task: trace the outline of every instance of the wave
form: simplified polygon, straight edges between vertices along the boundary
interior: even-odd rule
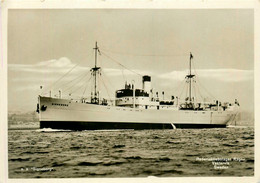
[[[171,159],[167,157],[162,157],[164,158],[159,158],[159,161],[164,161],[168,162],[172,160]]]
[[[67,165],[65,163],[61,163],[55,162],[53,164],[52,162],[52,167],[58,167],[62,166],[62,167]]]
[[[242,139],[247,140],[254,139],[254,136],[245,136],[241,137]]]
[[[101,164],[101,162],[80,162],[76,165],[81,166],[95,166]]]
[[[238,145],[234,144],[229,144],[225,143],[221,145],[229,147],[234,147]]]
[[[139,156],[130,156],[128,157],[123,158],[126,159],[134,159],[136,160],[143,159]]]
[[[254,176],[254,171],[255,157],[254,153],[255,137],[253,128],[228,128],[226,129],[195,129],[171,131],[158,131],[154,130],[146,131],[136,131],[132,132],[126,131],[116,132],[79,131],[67,132],[67,130],[44,129],[27,131],[8,131],[8,140],[9,178],[58,178],[87,177],[92,178],[100,177],[104,178],[113,177],[145,177],[149,176],[168,177],[193,176]],[[224,171],[216,171],[213,167],[210,162],[196,160],[197,157],[210,158],[227,157],[239,157],[245,159],[240,166],[232,166],[232,170]],[[53,167],[56,171],[52,171],[47,174],[39,172],[27,172],[21,173],[21,167]]]
[[[24,161],[28,161],[32,158],[13,158],[9,160],[14,161],[19,161],[20,162]]]
[[[227,128],[252,128],[254,126],[240,126],[228,125]]]
[[[119,162],[121,161],[113,162],[114,161],[111,162],[103,163],[104,166],[109,166],[116,165],[120,165],[124,163],[125,162]]]
[[[58,129],[44,128],[42,129],[38,129],[34,131],[39,132],[68,132],[73,130]]]
[[[69,148],[72,150],[77,150],[82,148],[84,147],[77,146],[73,146]]]
[[[114,145],[113,148],[121,148],[125,147],[125,145]]]
[[[115,132],[128,131],[134,131],[134,129],[111,129],[107,130],[92,130],[95,131],[108,132]],[[88,130],[83,130],[86,131],[90,131]]]

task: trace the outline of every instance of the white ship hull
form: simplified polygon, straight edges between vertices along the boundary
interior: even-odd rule
[[[226,127],[227,123],[235,118],[235,112],[230,110],[222,111],[205,111],[183,110],[168,110],[146,109],[141,109],[125,107],[109,106],[75,102],[70,100],[46,97],[39,96],[40,122],[40,127],[44,128],[67,129],[78,130],[112,129],[151,129],[184,128],[201,128],[222,127]]]

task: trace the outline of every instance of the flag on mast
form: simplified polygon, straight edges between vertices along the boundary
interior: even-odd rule
[[[193,56],[191,52],[190,53],[190,59],[193,59]]]

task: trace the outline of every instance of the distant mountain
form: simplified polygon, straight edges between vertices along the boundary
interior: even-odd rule
[[[245,111],[240,111],[240,112],[233,121],[229,123],[229,124],[241,126],[254,126],[254,114],[253,112]]]
[[[36,128],[34,127],[39,127],[38,113],[37,115],[37,113],[33,111],[34,112],[25,112],[25,113],[18,111],[15,112],[13,111],[9,112],[8,113],[8,128],[24,128],[22,127],[26,128],[31,127]]]

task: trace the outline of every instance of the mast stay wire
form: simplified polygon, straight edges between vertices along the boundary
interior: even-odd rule
[[[185,102],[188,96],[188,92],[189,88],[187,84],[185,96]]]
[[[110,100],[111,101],[112,101],[110,96],[109,93],[108,89],[103,79],[103,77],[99,77],[101,78],[101,82],[102,82],[105,88],[107,93]]]
[[[66,77],[64,76],[66,76],[80,64],[76,64],[63,75],[53,83],[47,87],[47,88],[42,91],[41,95],[43,95],[43,93],[45,93],[50,89],[56,84],[64,78]],[[87,59],[92,55],[93,55],[92,51],[91,49],[90,55],[89,53]],[[55,63],[53,62],[51,63],[47,64],[49,65]],[[68,62],[67,66],[69,64]],[[57,88],[59,87],[54,87]]]
[[[197,99],[197,94],[195,86],[195,84],[192,85],[193,89],[195,98],[194,99],[194,103],[198,103],[197,102],[198,100]],[[194,80],[194,82],[195,82],[195,81]],[[196,99],[196,102],[195,101]]]
[[[52,84],[48,87],[46,88],[48,89],[43,90],[43,92],[41,93],[48,91],[46,90],[52,88],[52,86],[61,80],[67,75],[75,68],[79,65],[77,64],[75,65],[62,76]]]
[[[203,86],[197,76],[196,78],[197,80],[199,85],[205,90],[210,97],[216,100],[216,98]],[[196,75],[198,75],[196,69],[195,70],[196,66],[195,68],[195,62],[192,62],[193,68]]]
[[[204,99],[201,92],[199,87],[196,86],[198,92],[202,100],[203,102],[204,100]]]
[[[90,77],[86,84],[85,91],[83,92],[82,99],[84,97],[86,89],[89,87],[87,86],[92,84],[89,84],[90,79],[91,81],[92,75],[91,70],[89,70],[87,74],[88,74],[90,73]],[[94,50],[91,49],[89,54],[87,55],[89,56],[85,59],[87,60],[93,57],[94,53]],[[72,92],[71,92],[72,94],[75,90]],[[91,66],[90,67],[91,69]]]
[[[159,57],[172,57],[183,56],[187,56],[190,54],[180,54],[168,55],[164,55],[148,54],[136,54],[126,53],[113,51],[106,49],[103,48],[101,49],[107,52],[113,53],[121,55],[134,56],[142,56],[146,57],[144,56],[150,57],[148,56],[154,57],[158,56]]]
[[[89,85],[88,84],[91,79],[91,75],[90,77],[86,83],[86,86],[82,95],[82,99],[84,97],[86,90],[87,89]]]
[[[124,79],[124,81],[127,81],[127,78],[125,74],[124,73],[124,69],[121,69],[122,75]],[[102,61],[104,60],[100,59],[103,57],[99,57],[100,63],[101,68],[102,66]],[[100,56],[101,54],[100,49],[99,51]],[[101,73],[104,74],[104,72]],[[102,50],[103,50],[103,49],[102,48]],[[104,52],[103,51],[103,53],[104,53]]]
[[[183,82],[182,90],[181,91],[179,95],[178,94],[179,98],[180,99],[181,99],[183,92],[186,86],[186,82]]]
[[[173,93],[175,93],[175,90],[177,94],[178,92],[177,93],[178,90],[185,81],[185,79],[184,79],[178,84],[180,85],[178,85],[172,89]]]
[[[87,73],[83,73],[73,79],[67,83],[67,85],[65,89],[63,90],[65,91],[69,90],[67,89],[71,87],[69,84],[74,82],[78,79],[84,76],[85,75],[89,74],[89,72]]]
[[[125,81],[126,83],[127,81],[127,79],[125,75],[124,74],[124,70],[122,68],[122,74]]]
[[[84,84],[81,85],[71,92],[72,93],[73,93],[78,90],[84,86]],[[88,81],[89,83],[89,81],[91,78],[91,76]],[[83,76],[82,80],[84,78]],[[85,76],[87,76],[86,74]],[[76,84],[77,84],[77,83],[76,82]]]
[[[143,76],[141,74],[137,73],[137,72],[127,68],[127,67],[123,65],[119,62],[109,56],[105,53],[103,52],[105,51],[101,51],[101,53],[111,60],[119,65],[124,68],[140,76]]]
[[[183,81],[179,87],[180,88],[180,92],[178,93],[179,95],[177,96],[181,96],[185,86],[186,81],[184,79]]]
[[[85,74],[88,74],[90,72],[85,73],[84,71],[83,73],[77,76],[73,79],[67,82],[65,88],[69,86],[70,82],[71,84],[72,82]],[[62,83],[59,84],[55,87],[58,88],[62,86],[64,84]]]
[[[106,75],[105,72],[102,72],[102,76],[105,76],[102,78],[106,79],[111,86],[112,87],[114,88],[112,89],[117,89],[115,87],[110,81]]]
[[[87,74],[85,73],[82,74],[76,78],[69,82],[72,83],[73,83],[73,84],[65,89],[64,88],[64,92],[68,91],[78,83],[78,79],[80,81],[84,78],[90,73],[88,72]],[[73,93],[72,91],[71,93]]]

